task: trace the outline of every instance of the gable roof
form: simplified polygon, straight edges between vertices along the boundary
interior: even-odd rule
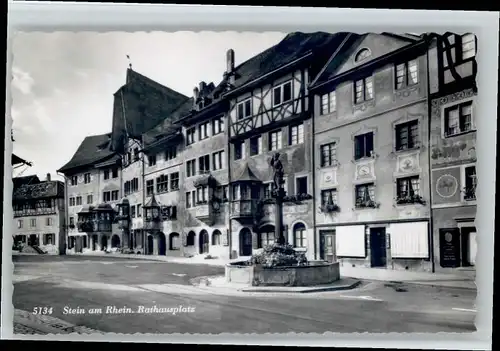
[[[322,49],[335,47],[339,45],[348,33],[341,32],[332,34],[324,32],[305,33],[301,32],[294,32],[287,35],[282,41],[239,65],[234,69],[235,77],[234,84],[230,87],[234,90],[240,88],[249,83],[261,77],[295,61],[314,51],[321,51]],[[222,85],[228,85],[228,79],[223,79]]]
[[[362,63],[352,67],[352,64],[347,64],[349,59],[360,47],[365,40],[370,36],[377,36],[389,38],[397,42],[401,42],[401,44],[397,46],[391,51],[388,52],[389,54],[400,49],[401,48],[418,42],[422,38],[415,35],[386,33],[385,32],[380,34],[368,33],[361,35],[352,35],[350,39],[347,41],[342,49],[334,53],[328,62],[320,73],[312,83],[310,87],[314,88],[327,82],[339,74],[342,74],[351,70],[357,67],[362,66],[369,62],[387,54],[387,53],[377,57],[371,58]]]
[[[126,84],[119,89],[114,96],[113,117],[111,141],[112,149],[120,151],[123,146],[124,137],[128,136],[136,138],[140,138],[142,134],[152,129],[165,119],[187,101],[188,97],[160,84],[145,76],[130,69],[127,70]]]
[[[97,163],[106,159],[110,158],[116,154],[110,149],[111,133],[106,134],[88,136],[84,139],[73,156],[70,161],[60,168],[58,172],[64,173],[77,168],[92,166]]]
[[[46,199],[51,198],[64,198],[64,184],[60,181],[44,181],[39,183],[35,184],[24,185],[15,190],[13,194],[13,201],[26,200]]]

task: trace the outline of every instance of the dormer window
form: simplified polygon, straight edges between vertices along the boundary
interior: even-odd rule
[[[365,48],[364,48],[359,51],[358,52],[355,57],[355,62],[359,62],[364,60],[370,56],[371,56],[371,52],[369,49]]]
[[[248,117],[252,115],[252,109],[251,98],[250,98],[238,103],[237,108],[237,116],[238,120],[240,120]]]
[[[285,83],[284,83],[273,88],[273,106],[277,106],[292,100],[292,83],[293,82],[289,81]]]

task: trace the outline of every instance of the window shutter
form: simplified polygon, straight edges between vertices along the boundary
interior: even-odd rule
[[[226,229],[224,233],[222,233],[222,245],[224,246],[228,246],[229,244],[228,240],[229,234],[229,230]]]

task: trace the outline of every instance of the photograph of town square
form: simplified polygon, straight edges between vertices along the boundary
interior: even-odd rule
[[[13,116],[13,229],[12,237],[14,328],[16,334],[123,333],[202,333],[447,332],[470,333],[475,331],[476,191],[476,161],[477,37],[472,33],[269,33],[109,33],[22,33],[15,38],[12,74]],[[65,83],[50,76],[49,70],[60,70]],[[50,133],[36,126],[41,122],[53,125]],[[37,64],[27,53],[38,47]],[[114,74],[122,80],[115,85]]]

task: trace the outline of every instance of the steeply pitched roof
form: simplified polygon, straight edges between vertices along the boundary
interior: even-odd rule
[[[35,184],[40,183],[40,180],[37,175],[30,175],[26,176],[16,177],[12,178],[14,191],[18,188],[24,185]]]
[[[113,127],[112,130],[112,149],[120,151],[125,136],[128,135],[136,138],[140,138],[142,134],[152,129],[165,119],[170,117],[172,113],[186,103],[188,97],[156,82],[147,77],[128,68],[126,84],[118,90],[114,97]]]
[[[334,47],[340,44],[348,33],[336,33],[332,34],[324,32],[305,33],[299,32],[295,32],[287,35],[281,42],[244,62],[235,68],[235,81],[232,87],[234,89],[238,88],[260,77],[294,61],[304,56],[311,51],[320,51],[328,47]],[[227,85],[227,81],[225,80],[220,84]]]
[[[38,199],[59,198],[64,198],[64,184],[60,181],[44,181],[36,184],[24,185],[15,190],[13,194],[13,201],[32,200]]]
[[[260,179],[257,178],[254,173],[250,168],[248,164],[249,163],[246,163],[241,173],[234,181],[235,182],[260,182]]]
[[[20,164],[27,164],[25,165],[31,166],[31,163],[25,160],[14,154],[12,154],[11,160],[12,166]]]
[[[58,172],[64,173],[70,170],[81,167],[91,166],[98,162],[102,161],[115,155],[115,154],[110,148],[110,133],[97,135],[86,137],[82,142],[70,161],[58,170]]]

